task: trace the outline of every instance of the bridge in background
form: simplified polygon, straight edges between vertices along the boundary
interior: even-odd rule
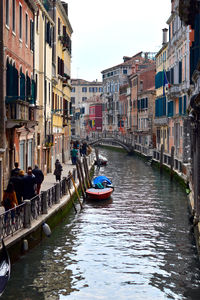
[[[115,137],[97,137],[93,139],[91,138],[88,144],[92,146],[102,144],[110,145],[114,145],[119,146],[126,150],[130,154],[134,152],[134,146],[126,141],[123,141]]]

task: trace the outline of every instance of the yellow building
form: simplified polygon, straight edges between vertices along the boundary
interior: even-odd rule
[[[167,29],[163,29],[163,45],[162,47],[156,55],[156,69],[155,86],[156,90],[155,111],[155,115],[154,124],[156,128],[156,146],[157,150],[161,150],[161,145],[164,145],[164,152],[168,152],[169,150],[169,137],[168,126],[167,105],[167,101],[166,97],[167,91],[167,72],[166,74],[167,66],[167,55],[168,43],[166,40]]]
[[[39,123],[36,129],[36,138],[35,142],[36,148],[35,154],[37,163],[44,173],[51,172],[51,146],[53,141],[52,138],[52,117],[51,113],[52,101],[52,44],[52,38],[53,28],[55,24],[49,14],[50,6],[43,6],[43,1],[37,0],[34,2],[36,2],[38,9],[37,13],[35,17],[35,55],[34,62],[35,74],[36,86],[37,84],[36,103],[38,108],[39,114]]]
[[[71,69],[71,36],[73,31],[68,18],[68,5],[59,0],[53,3],[54,18],[53,19],[55,24],[53,36],[54,36],[53,53],[53,66],[52,70],[53,74],[52,81],[53,88],[52,93],[52,130],[54,138],[53,142],[52,163],[52,168],[53,168],[55,160],[58,159],[62,162],[64,162],[69,159],[70,149],[71,130],[70,115],[70,110],[71,86],[69,82]]]

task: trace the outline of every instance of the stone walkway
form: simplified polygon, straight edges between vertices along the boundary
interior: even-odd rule
[[[48,173],[44,178],[44,180],[41,186],[41,191],[43,191],[47,190],[53,186],[56,182],[55,175],[52,174],[54,173]],[[71,171],[72,174],[74,168],[76,168],[76,166],[72,165],[71,160],[67,161],[69,162],[63,163],[62,164],[63,169],[61,179],[68,176],[69,171]]]

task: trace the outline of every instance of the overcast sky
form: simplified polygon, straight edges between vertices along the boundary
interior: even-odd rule
[[[84,79],[90,81],[97,80],[102,81],[101,71],[123,62],[123,56],[132,56],[138,52],[142,51],[147,52],[156,52],[162,47],[162,29],[169,26],[165,23],[170,16],[171,6],[171,0],[125,0],[121,1],[111,0],[64,0],[68,5],[68,16],[73,29],[72,40],[72,54],[71,77]]]

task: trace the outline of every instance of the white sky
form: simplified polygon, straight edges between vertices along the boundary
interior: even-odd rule
[[[162,47],[162,29],[169,26],[165,23],[170,16],[171,10],[171,0],[125,0],[121,1],[115,0],[64,0],[68,5],[68,16],[73,29],[72,40],[72,55],[71,78],[79,78],[91,81],[98,79],[100,82],[102,79],[101,71],[123,62],[123,56],[132,56],[141,51],[148,52],[156,52]]]

